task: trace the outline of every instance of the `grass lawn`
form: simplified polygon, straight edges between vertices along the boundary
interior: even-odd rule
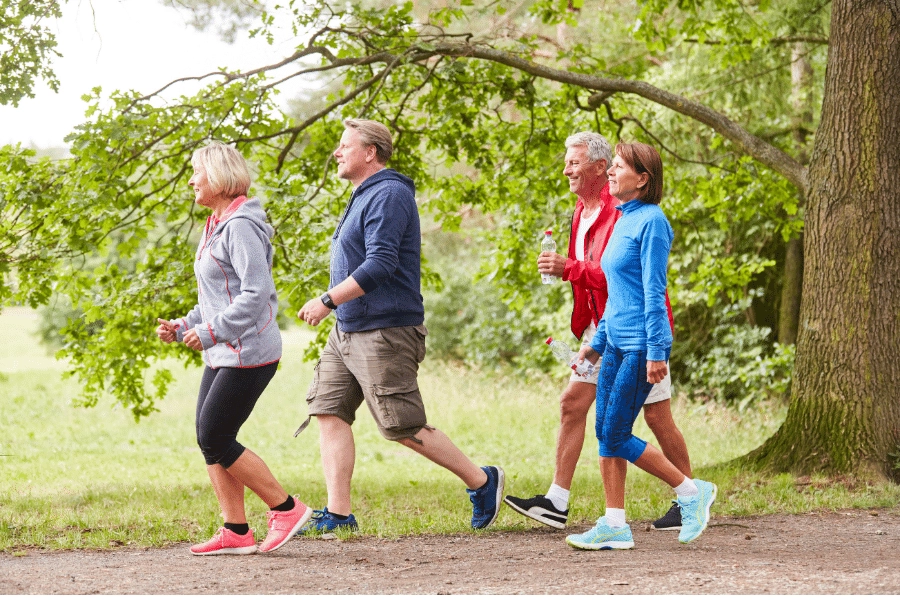
[[[0,328],[7,333],[0,354],[0,550],[19,553],[30,547],[51,548],[115,547],[123,544],[146,546],[205,539],[221,524],[218,510],[194,436],[193,411],[201,371],[176,368],[177,381],[156,414],[136,424],[130,413],[109,403],[89,410],[70,406],[78,384],[60,377],[64,369],[36,341],[37,314],[24,308],[7,308],[0,315]],[[564,384],[550,379],[528,382],[470,371],[426,360],[419,378],[431,423],[446,432],[476,463],[501,465],[507,473],[507,492],[522,496],[545,492],[552,478],[554,442],[558,424],[558,396]],[[764,407],[743,413],[694,405],[680,397],[674,404],[675,417],[686,438],[697,476],[715,481],[721,490],[713,511],[718,515],[805,511],[815,509],[891,506],[900,502],[900,486],[814,479],[798,483],[789,475],[768,476],[719,465],[757,446],[780,425],[785,409]],[[364,535],[469,532],[470,505],[463,485],[456,478],[402,446],[382,440],[364,407],[354,427],[357,446],[353,509]],[[285,355],[280,369],[238,438],[262,457],[286,488],[318,509],[326,500],[318,448],[316,421],[296,439],[291,435],[306,416],[305,397],[313,366],[300,360],[310,332],[296,327],[285,333]],[[573,489],[571,522],[594,519],[603,512],[603,502],[591,418]],[[672,490],[633,467],[629,471],[627,506],[629,519],[653,519],[667,510]],[[248,492],[250,523],[260,533],[265,532],[264,505]],[[493,528],[516,529],[533,525],[506,507]],[[636,434],[653,439],[641,419]],[[134,335],[153,335],[153,323]]]

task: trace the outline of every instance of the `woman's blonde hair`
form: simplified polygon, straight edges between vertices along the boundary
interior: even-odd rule
[[[213,142],[195,151],[192,156],[191,163],[194,168],[201,167],[205,170],[207,178],[213,192],[231,198],[235,198],[247,194],[251,183],[250,175],[245,159],[238,150],[233,147],[217,141]]]

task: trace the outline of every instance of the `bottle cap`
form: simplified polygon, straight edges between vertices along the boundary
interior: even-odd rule
[[[547,235],[551,235],[552,234],[552,230],[549,229],[544,232],[546,236]]]
[[[552,337],[548,337],[545,343],[549,345],[550,344],[553,342],[553,338]]]

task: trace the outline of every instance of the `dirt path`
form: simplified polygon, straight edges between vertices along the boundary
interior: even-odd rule
[[[405,594],[655,594],[720,593],[743,594],[828,594],[900,594],[900,507],[890,510],[717,519],[698,541],[686,546],[678,545],[676,533],[646,531],[647,523],[632,523],[636,546],[632,551],[584,552],[565,546],[564,533],[538,526],[526,531],[447,536],[414,536],[391,540],[360,536],[346,540],[297,539],[271,555],[240,557],[190,557],[185,544],[162,549],[46,552],[31,551],[22,558],[0,553],[0,594],[226,594],[259,593],[295,594],[378,593]],[[584,527],[570,527],[566,533],[584,531]]]

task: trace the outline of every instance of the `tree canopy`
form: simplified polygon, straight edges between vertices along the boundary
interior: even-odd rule
[[[327,284],[328,239],[348,188],[331,175],[330,153],[342,130],[341,118],[362,116],[383,121],[394,131],[397,151],[391,166],[415,179],[423,206],[443,228],[456,228],[471,209],[493,217],[480,277],[499,283],[504,304],[521,314],[535,314],[534,305],[565,305],[563,288],[539,289],[532,264],[539,233],[549,225],[565,230],[572,202],[559,174],[563,139],[574,131],[594,128],[615,141],[623,138],[644,140],[662,149],[667,168],[665,208],[681,237],[671,259],[671,286],[681,328],[703,332],[688,336],[685,365],[701,369],[697,356],[711,356],[709,345],[719,348],[726,363],[734,351],[759,354],[763,338],[771,354],[771,335],[754,326],[775,323],[787,243],[798,240],[811,190],[818,190],[807,166],[826,88],[826,62],[834,59],[830,2],[811,0],[749,4],[736,0],[647,1],[625,6],[610,2],[496,2],[480,8],[471,3],[318,2],[264,9],[246,34],[275,40],[285,26],[302,41],[290,55],[245,72],[225,70],[178,79],[156,92],[94,90],[88,97],[87,120],[68,137],[73,158],[64,162],[37,161],[21,148],[4,148],[0,182],[6,214],[22,214],[3,224],[8,259],[3,298],[41,304],[54,292],[68,296],[84,316],[67,324],[64,352],[85,385],[85,403],[92,404],[107,390],[137,415],[149,414],[171,377],[164,369],[147,389],[144,377],[153,359],[171,354],[197,359],[179,348],[158,345],[145,330],[156,316],[178,316],[192,305],[191,251],[201,215],[189,200],[186,185],[191,152],[212,138],[234,143],[258,169],[254,191],[263,198],[276,231],[276,284],[289,314]],[[880,45],[897,37],[897,2],[869,2],[855,17],[884,16]],[[284,112],[275,101],[281,85],[298,77],[308,82],[308,93]],[[872,459],[886,470],[888,438]],[[178,93],[187,81],[203,85],[198,92]],[[47,223],[40,220],[41,205],[56,216]],[[823,463],[825,467],[852,468],[857,462]],[[791,75],[799,64],[806,70],[805,78]],[[795,379],[794,402],[805,384]]]

